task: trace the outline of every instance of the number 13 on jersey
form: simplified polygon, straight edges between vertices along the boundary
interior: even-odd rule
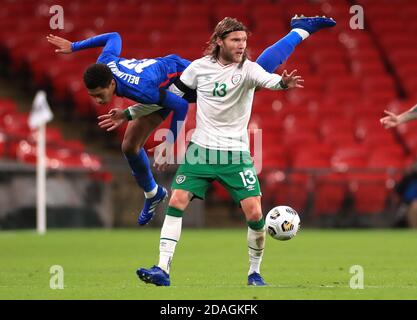
[[[214,97],[218,96],[220,97],[224,97],[227,93],[227,85],[225,83],[221,83],[215,82],[214,84],[213,95]]]

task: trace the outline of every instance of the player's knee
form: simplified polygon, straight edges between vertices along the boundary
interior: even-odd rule
[[[251,211],[247,213],[246,214],[246,220],[252,222],[256,222],[262,219],[262,215],[261,211],[257,210],[253,210],[255,211]]]
[[[188,192],[187,192],[183,190],[174,190],[174,191],[171,196],[169,203],[169,206],[172,207],[182,210],[186,210],[184,209],[188,206],[189,200]]]
[[[123,140],[121,147],[123,154],[129,157],[130,156],[134,156],[138,153],[139,149],[138,146],[133,143],[129,140]]]
[[[256,201],[247,201],[242,207],[244,211],[245,215],[247,221],[251,221],[255,222],[260,220],[262,217],[262,212],[260,204]]]

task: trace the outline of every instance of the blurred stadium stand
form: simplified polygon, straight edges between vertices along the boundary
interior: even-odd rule
[[[279,203],[289,205],[300,211],[307,221],[313,222],[324,217],[337,225],[342,217],[351,224],[358,217],[380,216],[392,212],[396,200],[392,195],[393,187],[405,168],[414,162],[417,154],[417,124],[411,123],[400,127],[396,130],[383,130],[378,121],[386,108],[399,113],[417,102],[417,40],[415,36],[417,25],[417,2],[410,0],[389,1],[383,0],[333,1],[273,0],[202,0],[128,1],[116,0],[26,1],[1,1],[2,6],[0,24],[0,57],[7,62],[11,77],[24,76],[37,88],[46,88],[56,105],[71,106],[71,118],[89,120],[94,127],[96,115],[105,113],[108,109],[94,106],[83,87],[82,76],[84,68],[96,60],[100,49],[88,50],[71,55],[56,55],[45,39],[46,34],[52,33],[75,41],[101,33],[116,31],[123,37],[123,57],[146,58],[176,53],[190,60],[201,57],[204,48],[217,21],[226,16],[236,17],[247,24],[252,33],[249,42],[252,58],[256,58],[264,48],[277,40],[288,32],[290,18],[295,14],[332,16],[337,22],[337,27],[316,34],[299,46],[287,62],[277,71],[296,69],[305,79],[305,89],[285,92],[260,91],[255,97],[250,127],[263,129],[262,171],[260,176],[264,197],[264,211]],[[26,115],[17,111],[13,101],[2,99],[0,103],[0,156],[25,163],[34,163],[35,157],[32,135],[26,125]],[[100,158],[92,154],[84,153],[83,141],[65,141],[57,128],[48,128],[48,157],[50,166],[97,169],[101,166]],[[62,4],[65,14],[65,30],[53,30],[49,29],[50,5]],[[363,6],[365,14],[365,30],[352,30],[349,26],[351,15],[348,10],[353,3]],[[230,197],[216,184],[209,206],[219,200],[230,203]],[[195,128],[195,107],[193,105],[186,121],[186,132]],[[108,107],[126,107],[133,102],[116,97]],[[120,128],[114,138],[121,142],[125,128]],[[159,143],[151,137],[146,147],[151,147]]]

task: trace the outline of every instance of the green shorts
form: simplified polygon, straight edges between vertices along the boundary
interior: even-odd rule
[[[217,181],[225,187],[236,203],[240,203],[243,199],[254,196],[261,196],[259,181],[251,158],[249,152],[239,151],[226,151],[207,149],[191,142],[187,149],[183,164],[179,166],[174,180],[172,184],[172,189],[180,189],[188,191],[200,199],[204,199],[207,189],[213,181]]]

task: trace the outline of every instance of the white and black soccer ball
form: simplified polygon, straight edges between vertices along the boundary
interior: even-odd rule
[[[288,240],[294,237],[299,229],[300,225],[300,218],[296,210],[288,206],[277,206],[270,210],[267,215],[265,222],[267,231],[274,239],[281,240]]]

